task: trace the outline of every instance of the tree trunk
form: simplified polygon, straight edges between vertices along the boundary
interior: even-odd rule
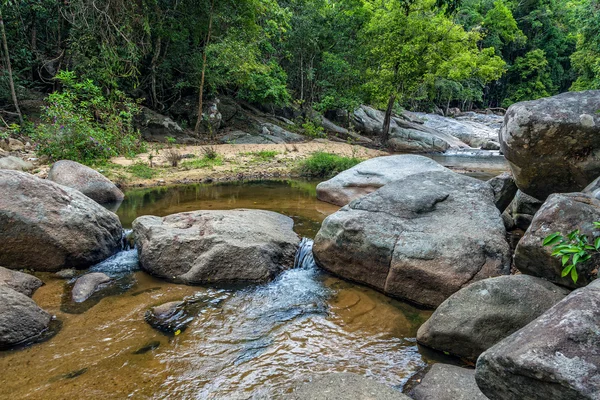
[[[392,92],[389,99],[386,111],[382,129],[381,138],[382,144],[386,143],[389,137],[389,131],[391,123],[391,118],[394,104],[396,99],[396,95]]]
[[[5,30],[1,7],[0,10],[0,32],[2,36],[2,42],[6,60],[6,66],[8,74],[9,84],[12,99],[19,119],[20,125],[24,124],[23,118],[19,107],[15,89],[10,61],[10,56],[9,56],[7,40]]]
[[[156,109],[160,103],[158,99],[156,88],[156,70],[159,57],[161,50],[161,37],[159,36],[156,42],[154,54],[151,61],[151,86],[152,104]]]
[[[213,14],[214,4],[214,0],[211,0],[211,6],[210,10],[208,30],[206,39],[203,50],[203,56],[201,76],[201,80],[199,90],[199,96],[198,117],[197,122],[195,126],[195,133],[199,134],[201,128],[203,115],[203,94],[205,78],[205,73],[207,57],[207,47],[209,46],[211,37],[212,30]]]

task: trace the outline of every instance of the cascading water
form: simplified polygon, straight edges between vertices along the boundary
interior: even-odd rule
[[[313,250],[313,240],[308,238],[303,238],[300,243],[295,258],[294,268],[301,268],[308,269],[315,268],[316,264],[314,258],[312,248]]]

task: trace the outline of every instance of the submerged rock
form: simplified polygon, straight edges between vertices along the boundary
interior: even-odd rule
[[[447,169],[431,159],[423,156],[413,155],[397,155],[373,158],[365,161],[339,174],[327,181],[320,183],[317,187],[317,198],[322,201],[343,206],[358,198],[373,192],[392,181],[416,174],[431,171],[448,171]]]
[[[31,297],[36,290],[43,285],[43,282],[39,279],[31,275],[17,271],[11,270],[1,267],[0,268],[0,286],[8,287],[16,291],[29,297]]]
[[[151,216],[138,217],[133,223],[140,263],[143,270],[162,278],[188,284],[245,282],[250,283],[266,282],[272,279],[280,272],[293,266],[295,254],[300,240],[293,230],[293,220],[283,215],[269,211],[238,209],[226,211],[198,211],[175,214],[162,218]]]
[[[146,312],[145,317],[146,322],[154,328],[167,333],[174,333],[178,331],[184,330],[193,319],[194,318],[185,311],[185,301],[173,301],[152,308]]]
[[[542,279],[526,275],[512,275],[482,280],[465,287],[450,297],[439,306],[429,319],[418,330],[417,339],[420,344],[461,357],[476,359],[481,353],[509,335],[528,324],[561,300],[570,292]]]
[[[558,232],[565,236],[577,229],[583,234],[587,235],[590,241],[593,242],[597,229],[592,223],[600,220],[600,200],[587,194],[579,193],[551,195],[535,216],[529,228],[516,247],[514,261],[515,265],[521,272],[540,277],[567,287],[573,288],[585,286],[598,275],[592,271],[597,269],[600,259],[600,255],[592,253],[592,259],[587,262],[578,264],[577,269],[579,273],[578,282],[574,283],[570,276],[560,277],[563,269],[561,259],[551,255],[553,251],[552,246],[543,246],[543,241],[548,235]]]
[[[600,91],[587,91],[583,92],[569,92],[542,99],[517,103],[509,107],[500,134],[500,142],[503,153],[510,164],[518,187],[524,192],[541,200],[545,200],[551,193],[579,192],[600,175],[600,163],[597,154],[600,149]]]
[[[446,364],[441,364],[437,363],[432,366],[419,385],[414,388],[410,395],[415,400],[486,400],[488,399],[480,390],[475,381],[475,370]]]
[[[64,268],[81,268],[88,267],[114,254],[120,247],[122,228],[118,217],[78,191],[26,173],[16,171],[0,170],[0,265],[10,268],[25,268],[40,271],[57,271]]]
[[[124,195],[116,185],[100,173],[86,166],[73,161],[65,160],[54,163],[48,174],[48,179],[59,184],[75,189],[92,199],[101,204],[119,202],[124,199]]]
[[[494,276],[508,274],[510,266],[510,250],[505,237],[506,233],[500,214],[494,203],[492,188],[485,182],[445,170],[413,174],[399,179],[366,196],[358,199],[326,218],[315,239],[314,248],[315,259],[321,267],[337,275],[375,288],[390,296],[402,298],[425,306],[436,307],[451,295],[470,283]]]
[[[43,310],[31,299],[25,295],[5,286],[0,286],[0,350],[19,345],[34,340],[40,336],[48,327],[52,318],[50,314]]]
[[[530,399],[589,400],[600,398],[600,281],[596,281],[587,287],[575,291],[530,324],[500,342],[482,354],[477,361],[476,374],[476,381],[483,393],[491,399],[514,400]]]
[[[72,298],[74,302],[79,303],[83,302],[93,295],[101,286],[106,283],[111,281],[110,277],[103,273],[97,272],[92,272],[84,275],[78,278],[73,288],[72,293]]]
[[[353,373],[328,373],[320,376],[317,376],[310,382],[301,385],[288,397],[293,400],[410,400],[410,398],[399,391],[376,381]]]

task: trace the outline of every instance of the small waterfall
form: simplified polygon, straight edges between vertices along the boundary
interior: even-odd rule
[[[135,242],[132,229],[123,229],[122,233],[121,246],[121,250],[125,251],[135,249]]]
[[[313,255],[313,239],[303,238],[299,245],[295,258],[294,268],[311,269],[317,266],[316,265]]]

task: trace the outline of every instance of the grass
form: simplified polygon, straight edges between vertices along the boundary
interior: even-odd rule
[[[256,161],[260,161],[267,162],[273,160],[279,153],[278,151],[270,150],[264,150],[260,151],[243,153],[240,153],[240,155],[247,156],[252,156],[255,162]]]
[[[211,168],[217,166],[223,165],[224,161],[221,155],[212,156],[206,155],[201,158],[189,160],[184,161],[181,166],[187,169],[192,169]]]
[[[138,163],[131,165],[127,167],[127,171],[136,177],[144,179],[152,179],[158,172],[151,168],[145,163],[139,162]]]
[[[363,161],[361,159],[354,157],[346,157],[324,152],[315,152],[308,158],[302,161],[299,166],[300,174],[304,176],[312,177],[327,178],[350,168]]]

